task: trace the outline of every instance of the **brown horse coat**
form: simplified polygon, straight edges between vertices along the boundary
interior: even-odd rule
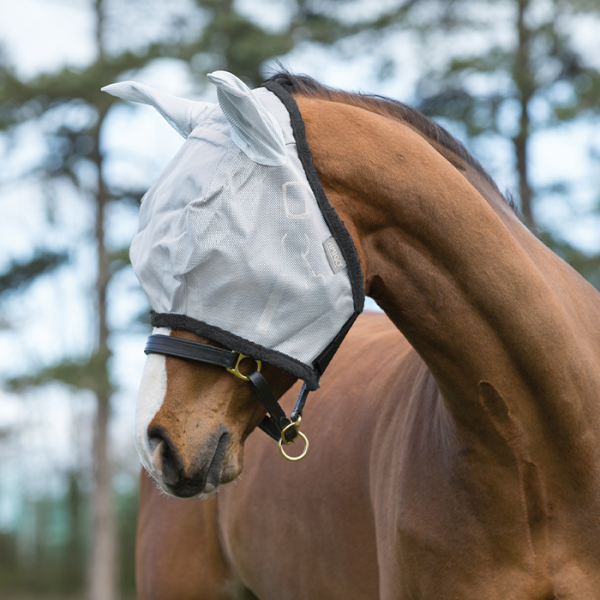
[[[161,495],[143,475],[137,560],[139,596],[143,600],[242,598],[330,599],[589,600],[600,598],[600,295],[526,229],[476,164],[443,140],[386,112],[386,105],[348,95],[296,96],[305,124],[312,157],[327,196],[353,237],[365,276],[365,291],[379,303],[395,326],[384,316],[365,315],[359,320],[322,379],[322,389],[311,397],[302,428],[312,443],[308,457],[295,465],[282,460],[272,441],[257,433],[247,437],[264,413],[243,383],[214,368],[167,357],[167,394],[152,426],[167,432],[190,473],[207,440],[225,423],[231,434],[220,481],[229,481],[245,467],[241,477],[207,500],[180,500]],[[274,369],[266,375],[280,394],[292,383],[289,376]],[[289,413],[294,392],[282,401]]]

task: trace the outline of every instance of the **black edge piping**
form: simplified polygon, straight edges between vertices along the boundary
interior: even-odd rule
[[[308,388],[311,392],[319,388],[319,374],[317,370],[311,368],[297,360],[277,351],[269,349],[217,327],[181,314],[165,313],[157,313],[151,310],[151,320],[153,327],[166,327],[174,329],[186,330],[222,344],[228,348],[283,369],[306,382]]]
[[[298,106],[292,95],[281,85],[273,81],[267,81],[260,86],[266,88],[277,96],[286,108],[290,116],[290,121],[299,157],[310,185],[329,229],[339,245],[341,253],[346,261],[353,294],[355,312],[360,314],[363,310],[365,297],[363,272],[357,252],[352,239],[342,220],[329,202],[320,182],[316,169],[312,161],[310,150],[306,137],[304,123]]]
[[[314,361],[313,364],[319,375],[322,375],[333,357],[339,348],[345,337],[356,320],[360,313],[354,312],[331,342]]]

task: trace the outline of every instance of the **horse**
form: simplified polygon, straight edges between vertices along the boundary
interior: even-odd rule
[[[267,413],[247,383],[217,366],[170,356],[149,355],[138,402],[153,402],[155,412],[146,435],[161,439],[152,458],[155,482],[142,472],[136,563],[138,595],[143,600],[305,599],[458,600],[598,600],[600,591],[600,294],[526,228],[483,167],[445,130],[410,107],[385,98],[333,90],[307,77],[280,72],[271,79],[292,95],[303,121],[311,157],[327,199],[348,230],[360,261],[366,292],[387,315],[365,315],[357,320],[308,403],[302,427],[312,446],[304,461],[285,462],[269,438],[253,432]],[[297,376],[271,364],[263,364],[262,374],[287,411],[298,393]],[[183,327],[163,330],[164,335],[218,346],[223,344]],[[242,371],[249,373],[252,361],[244,358]]]

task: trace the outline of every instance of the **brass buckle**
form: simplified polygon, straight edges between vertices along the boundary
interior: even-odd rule
[[[262,361],[254,359],[248,356],[238,352],[232,351],[237,354],[238,354],[238,358],[234,368],[226,368],[227,372],[228,371],[237,377],[245,381],[249,381],[249,378],[241,373],[239,370],[239,366],[242,360],[246,358],[251,358],[251,360],[255,360],[257,367],[257,371],[259,372],[261,371]]]
[[[291,421],[281,432],[281,438],[279,441],[279,449],[283,457],[290,461],[294,462],[302,460],[306,456],[309,447],[309,443],[307,438],[299,429],[301,421],[301,416],[295,421]],[[289,445],[295,442],[298,438],[298,436],[301,437],[305,445],[303,452],[299,456],[295,457],[289,455],[283,450],[283,445]],[[285,433],[290,427],[295,427],[298,435],[292,441],[285,441]]]

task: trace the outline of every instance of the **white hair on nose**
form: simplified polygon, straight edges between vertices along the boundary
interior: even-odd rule
[[[143,465],[150,474],[157,478],[157,474],[152,461],[152,450],[148,437],[148,426],[161,407],[165,397],[167,385],[166,362],[166,356],[158,354],[149,354],[147,357],[138,393],[136,409],[135,426],[135,445]],[[171,328],[155,328],[153,334],[171,335]]]

